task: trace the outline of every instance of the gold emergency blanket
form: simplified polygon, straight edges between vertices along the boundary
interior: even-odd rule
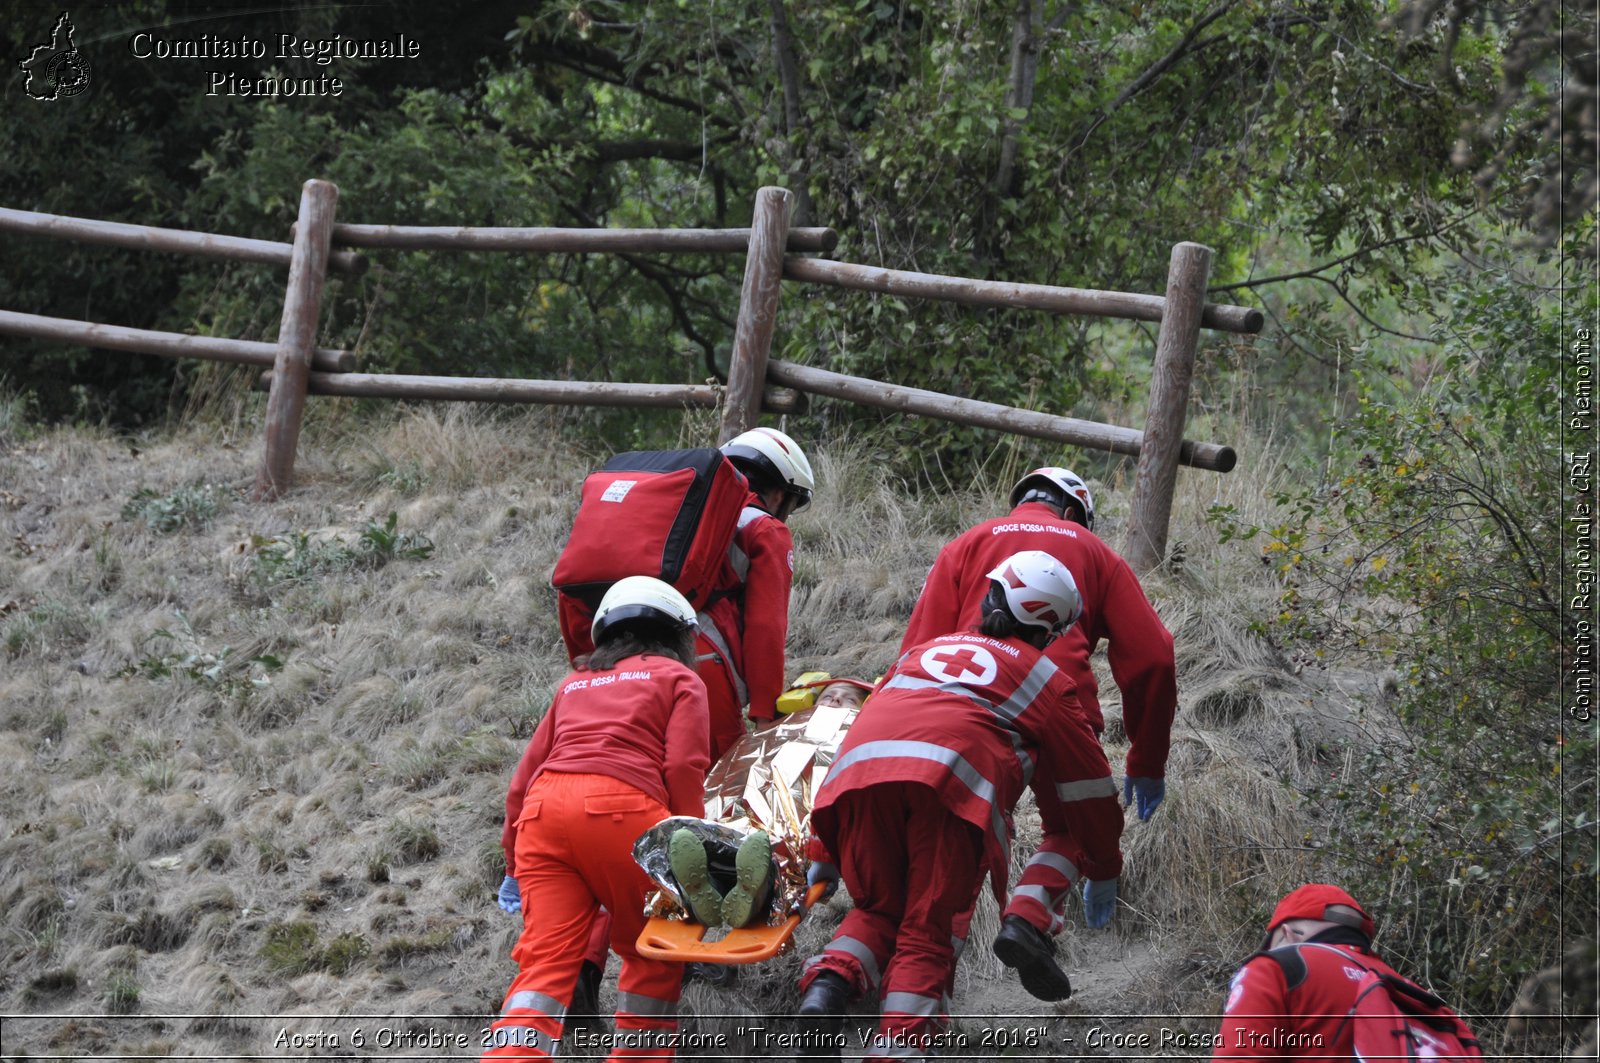
[[[669,864],[669,841],[673,831],[687,826],[705,841],[718,841],[734,849],[751,829],[766,830],[772,841],[773,857],[778,869],[768,921],[771,925],[802,909],[806,886],[806,849],[813,798],[859,709],[827,705],[802,710],[746,735],[722,756],[707,775],[705,820],[672,816],[639,837],[633,851],[636,861],[662,889],[646,898],[646,915],[687,917],[687,909],[676,891]]]

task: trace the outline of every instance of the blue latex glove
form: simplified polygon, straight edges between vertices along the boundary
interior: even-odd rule
[[[500,908],[508,913],[518,913],[521,909],[520,891],[517,881],[514,877],[507,875],[498,889],[497,900]]]
[[[1108,925],[1114,912],[1117,896],[1118,878],[1100,881],[1085,881],[1083,891],[1085,911],[1085,923],[1090,928],[1102,928]]]
[[[1129,776],[1124,780],[1124,801],[1125,807],[1133,803],[1137,797],[1137,813],[1140,820],[1145,821],[1149,820],[1156,809],[1163,802],[1165,791],[1165,780],[1161,779]]]
[[[807,883],[808,889],[820,882],[826,883],[826,887],[819,900],[826,900],[835,894],[840,880],[840,872],[836,864],[819,861],[813,861],[808,869],[807,874]]]

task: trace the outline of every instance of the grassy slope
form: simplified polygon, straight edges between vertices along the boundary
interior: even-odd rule
[[[539,414],[496,424],[462,409],[407,413],[376,429],[344,423],[302,445],[299,488],[275,505],[239,501],[254,472],[255,439],[197,431],[138,443],[76,430],[0,439],[0,751],[8,768],[0,777],[0,1004],[6,1012],[97,1015],[88,1019],[7,1023],[6,1051],[273,1054],[275,1035],[333,1036],[350,1050],[353,1028],[473,1033],[482,1022],[417,1019],[429,1015],[483,1016],[499,1009],[517,925],[494,906],[503,783],[564,665],[547,581],[590,455],[572,454]],[[1057,1008],[1029,999],[986,951],[995,913],[985,907],[959,980],[958,1011],[1073,1017],[1051,1025],[1053,1044],[1111,1015],[1197,1013],[1188,1029],[1210,1031],[1224,979],[1250,946],[1265,904],[1312,867],[1295,786],[1340,737],[1350,698],[1310,685],[1243,628],[1270,605],[1271,590],[1248,547],[1219,547],[1197,517],[1215,499],[1255,509],[1266,485],[1246,468],[1228,477],[1183,473],[1173,535],[1189,544],[1183,572],[1148,585],[1179,646],[1182,700],[1167,802],[1153,823],[1129,825],[1125,906],[1113,932],[1073,934],[1065,952],[1081,993]],[[799,545],[789,669],[877,674],[889,663],[927,565],[945,538],[998,507],[999,484],[909,499],[845,446],[814,446],[823,490],[793,525]],[[350,544],[369,520],[389,514],[437,544],[432,556],[373,568],[326,565],[300,578],[271,580],[260,542],[300,531]],[[737,991],[689,987],[691,1010],[759,1015],[792,1007],[793,974],[840,916],[837,906],[807,921],[798,952],[743,973]],[[214,521],[164,534],[121,512],[139,487],[163,496],[202,483],[223,485]],[[413,1019],[152,1019],[176,1015],[412,1015]],[[1117,541],[1127,491],[1102,489],[1109,539]],[[1112,1028],[1156,1030],[1176,1023],[1114,1018]],[[1115,763],[1124,751],[1114,722],[1106,744]],[[1105,676],[1106,710],[1115,718],[1116,690]],[[1024,855],[1032,817],[1019,811]]]

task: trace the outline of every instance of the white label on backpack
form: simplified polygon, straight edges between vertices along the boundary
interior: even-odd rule
[[[601,501],[608,502],[622,502],[631,489],[637,484],[636,480],[619,480],[612,482],[601,496]]]

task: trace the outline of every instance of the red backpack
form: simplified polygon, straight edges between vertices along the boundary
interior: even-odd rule
[[[584,480],[574,527],[553,571],[552,582],[558,593],[561,630],[570,658],[593,650],[590,631],[594,611],[611,584],[629,575],[649,575],[673,585],[698,610],[712,597],[749,491],[746,479],[718,449],[620,452]]]
[[[1351,1024],[1355,1059],[1364,1063],[1392,1063],[1396,1061],[1480,1061],[1484,1055],[1471,1030],[1442,999],[1417,984],[1394,973],[1373,969],[1347,952],[1322,943],[1307,942],[1297,948],[1319,948],[1335,953],[1344,964],[1359,968],[1365,973],[1356,985],[1356,998],[1342,1022]]]

